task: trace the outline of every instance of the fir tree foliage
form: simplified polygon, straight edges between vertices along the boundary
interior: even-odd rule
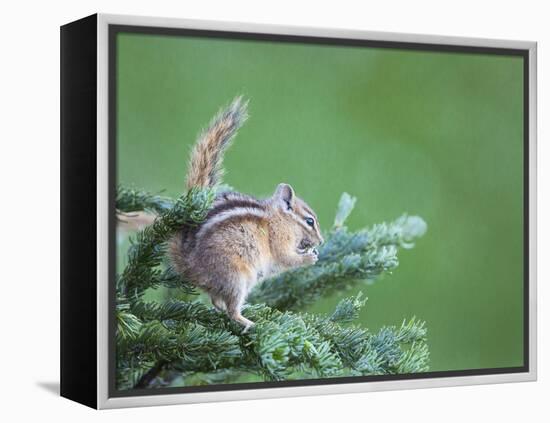
[[[166,242],[175,231],[185,225],[197,225],[204,219],[214,198],[214,191],[193,189],[175,201],[170,207],[163,198],[144,193],[122,189],[119,189],[117,201],[117,209],[125,213],[135,211],[140,204],[143,210],[161,211],[153,224],[148,226],[137,234],[135,240],[132,240],[128,253],[128,262],[124,270],[117,280],[117,292],[124,296],[136,299],[147,289],[157,287],[165,282],[174,281],[176,275],[170,270],[164,271],[159,267],[164,259]]]
[[[353,232],[346,229],[345,222],[357,200],[344,192],[339,202],[334,223],[320,249],[318,263],[311,267],[293,270],[263,282],[251,294],[242,314],[257,324],[244,335],[241,326],[230,320],[204,300],[188,281],[183,281],[165,261],[166,240],[183,225],[197,225],[204,219],[214,197],[213,190],[192,190],[176,200],[142,191],[120,187],[117,193],[117,209],[121,214],[147,210],[158,215],[153,223],[132,237],[125,268],[117,277],[116,340],[117,388],[122,389],[228,383],[245,379],[251,374],[264,380],[280,380],[362,375],[376,375],[423,372],[428,370],[429,353],[427,345],[427,332],[424,322],[414,318],[404,321],[400,326],[387,326],[373,333],[355,323],[367,300],[362,293],[341,300],[332,313],[325,316],[308,313],[305,308],[318,299],[374,279],[383,273],[393,271],[398,265],[398,248],[412,248],[414,240],[426,232],[426,224],[420,217],[403,216],[394,221]],[[176,295],[163,302],[148,300],[145,292],[162,286],[175,289]]]

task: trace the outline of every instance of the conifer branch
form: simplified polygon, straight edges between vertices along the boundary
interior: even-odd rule
[[[165,281],[166,273],[161,272],[159,265],[164,261],[166,242],[173,233],[184,225],[197,225],[204,219],[214,197],[213,190],[191,190],[173,203],[172,207],[162,211],[156,218],[152,225],[148,226],[137,234],[135,241],[131,239],[131,245],[128,252],[128,263],[117,281],[117,290],[119,294],[131,298],[139,298],[147,288],[157,287]],[[117,208],[125,210],[132,209],[125,202],[128,197],[127,191],[119,190],[120,197],[117,201]],[[145,195],[138,195],[134,193],[133,198],[153,200]],[[144,204],[152,205],[144,200]]]
[[[151,211],[157,213],[162,213],[171,209],[174,205],[174,200],[170,198],[155,194],[130,188],[119,186],[117,189],[117,195],[116,204],[117,210],[126,213],[141,211]]]

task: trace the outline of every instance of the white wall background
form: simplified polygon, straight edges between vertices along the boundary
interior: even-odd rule
[[[74,1],[11,1],[2,3],[1,50],[3,59],[0,71],[2,115],[0,127],[1,221],[0,233],[2,297],[0,308],[0,420],[8,422],[41,420],[163,422],[167,421],[282,422],[331,422],[346,419],[361,421],[459,422],[472,421],[549,421],[550,370],[546,360],[549,350],[547,331],[550,316],[546,308],[550,271],[548,263],[549,203],[547,194],[550,181],[550,149],[546,144],[549,132],[548,109],[550,98],[548,82],[550,33],[545,1],[491,1],[469,0],[451,1],[401,0],[309,2],[296,0],[234,0],[168,1],[164,0]],[[530,383],[392,392],[135,409],[96,412],[59,397],[54,392],[58,383],[59,251],[59,25],[96,12],[134,14],[265,23],[496,38],[535,40],[539,42],[539,133],[539,279],[539,382]]]

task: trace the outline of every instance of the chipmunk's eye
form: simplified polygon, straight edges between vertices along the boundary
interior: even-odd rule
[[[314,227],[314,219],[309,217],[305,219],[306,222],[309,226]]]

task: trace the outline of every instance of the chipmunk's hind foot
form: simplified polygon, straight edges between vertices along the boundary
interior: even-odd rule
[[[242,316],[241,312],[246,296],[245,286],[240,286],[239,289],[234,290],[229,298],[226,303],[227,313],[230,318],[244,327],[242,334],[249,332],[247,331],[254,326],[254,322],[251,321],[243,316]]]
[[[255,326],[255,323],[247,319],[243,316],[239,314],[238,316],[233,317],[233,319],[244,326],[243,330],[240,334],[246,334],[249,330],[250,329]]]

